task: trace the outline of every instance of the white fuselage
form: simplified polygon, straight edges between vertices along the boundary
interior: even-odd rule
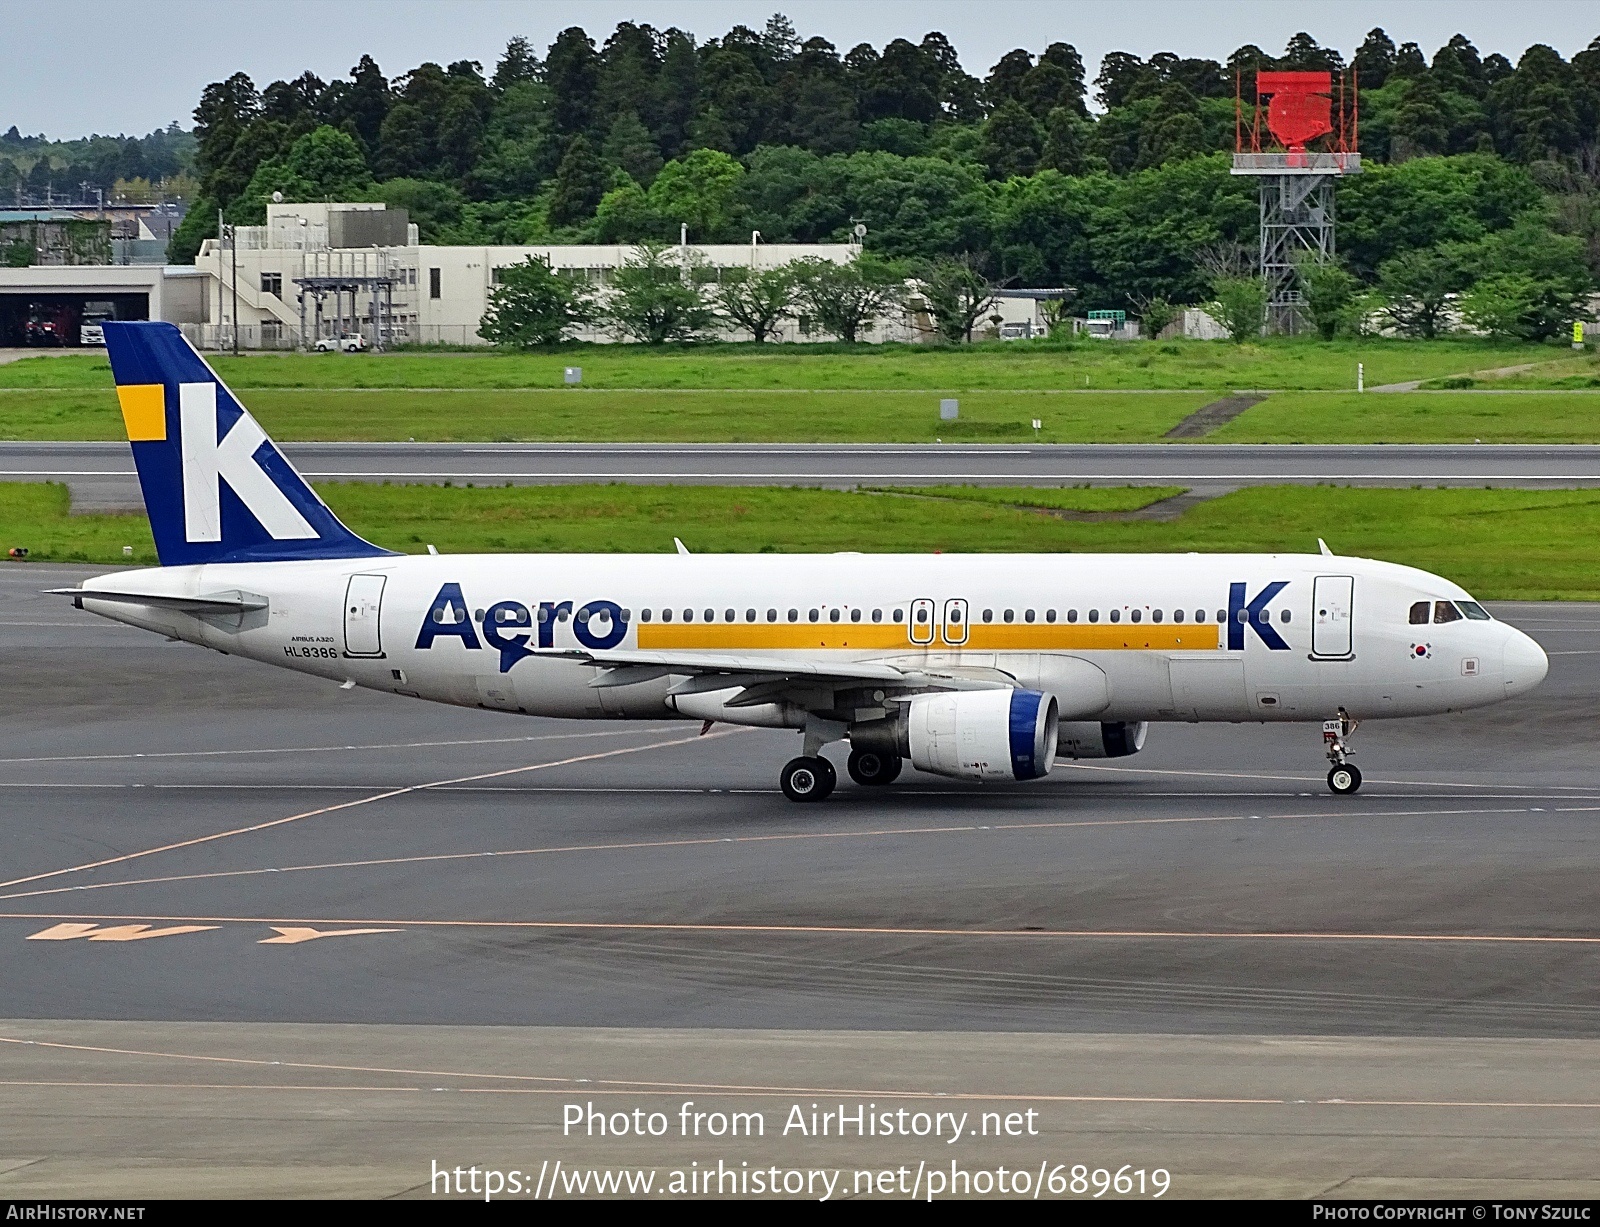
[[[716,689],[657,668],[599,685],[606,668],[538,651],[589,648],[842,662],[881,661],[982,684],[998,682],[1052,693],[1064,721],[1321,721],[1341,707],[1357,719],[1424,715],[1480,706],[1522,693],[1543,678],[1547,661],[1536,643],[1503,622],[1466,617],[1414,623],[1418,602],[1471,602],[1461,587],[1420,570],[1370,560],[1312,555],[648,555],[409,556],[337,561],[214,564],[113,573],[91,581],[94,589],[185,596],[238,592],[265,599],[263,610],[203,615],[147,605],[84,599],[84,607],[107,617],[233,654],[360,686],[449,703],[557,717],[690,718],[798,727],[804,717],[780,704],[725,708]],[[852,699],[871,720],[871,689]]]

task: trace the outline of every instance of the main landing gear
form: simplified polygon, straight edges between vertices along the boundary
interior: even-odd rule
[[[790,760],[783,768],[780,774],[780,785],[786,797],[792,801],[801,802],[820,801],[829,795],[837,783],[837,774],[829,760],[819,755],[813,756],[803,756]]]
[[[1362,782],[1361,771],[1348,760],[1352,753],[1346,741],[1354,732],[1360,723],[1350,717],[1347,711],[1340,705],[1337,718],[1323,722],[1323,733],[1327,757],[1332,765],[1327,777],[1329,789],[1337,795],[1350,795],[1358,791]]]

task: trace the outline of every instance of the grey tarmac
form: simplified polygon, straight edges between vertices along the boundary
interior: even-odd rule
[[[8,563],[0,575],[0,908],[0,1197],[223,1192],[426,1195],[430,1163],[536,1168],[540,1159],[605,1166],[746,1161],[790,1165],[1125,1163],[1171,1170],[1175,1195],[1593,1196],[1600,1109],[1600,776],[1591,750],[1600,731],[1600,606],[1495,605],[1551,652],[1551,678],[1528,698],[1474,713],[1362,727],[1354,742],[1368,783],[1355,798],[1329,796],[1314,726],[1157,726],[1137,758],[1064,765],[1040,785],[980,789],[909,773],[886,791],[842,787],[818,807],[784,802],[774,777],[799,740],[778,732],[532,720],[354,691],[117,627],[38,594],[93,571]],[[637,1142],[560,1136],[565,1102],[765,1111],[770,1129],[793,1102],[908,1100],[946,1110],[953,1095],[976,1110],[1037,1107],[1041,1135],[961,1146],[910,1139]]]
[[[739,485],[790,485],[841,488],[886,484],[1076,485],[1177,484],[1220,492],[1248,485],[1305,484],[1412,486],[1588,487],[1600,485],[1600,445],[1352,445],[1114,444],[1070,445],[896,444],[659,444],[293,443],[280,446],[309,480],[514,485],[597,482]],[[0,480],[67,482],[78,510],[140,509],[139,488],[126,443],[108,442],[0,442]]]

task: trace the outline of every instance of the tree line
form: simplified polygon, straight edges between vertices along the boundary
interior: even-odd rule
[[[196,143],[193,134],[174,123],[141,137],[95,135],[71,141],[52,141],[42,135],[24,136],[14,124],[0,136],[0,205],[43,205],[49,200],[95,203],[99,192],[107,202],[130,192],[152,196],[162,192],[171,197],[187,197],[199,188],[192,176]]]
[[[1348,58],[1300,33],[1277,56],[1248,45],[1222,60],[1110,53],[1090,83],[1080,54],[1067,42],[1009,52],[980,77],[967,72],[944,34],[840,50],[774,16],[760,32],[743,26],[701,43],[682,31],[622,22],[599,44],[578,26],[562,31],[543,53],[514,38],[489,73],[477,61],[422,65],[391,79],[367,56],[342,80],[326,82],[309,73],[259,89],[242,73],[206,87],[195,113],[200,197],[172,246],[172,259],[191,259],[222,209],[232,223],[258,223],[274,190],[292,199],[377,199],[408,208],[427,242],[474,244],[670,241],[685,223],[697,241],[837,242],[862,222],[868,250],[890,261],[966,260],[996,281],[1076,289],[1080,308],[1207,301],[1215,282],[1194,253],[1217,244],[1253,245],[1257,218],[1254,182],[1228,175],[1236,87],[1249,97],[1260,69],[1354,69],[1367,173],[1340,184],[1341,266],[1361,292],[1379,285],[1385,264],[1422,250],[1451,264],[1452,295],[1471,287],[1479,268],[1460,249],[1506,231],[1555,238],[1563,276],[1577,282],[1600,270],[1600,37],[1569,61],[1547,46],[1486,56],[1459,34],[1430,56],[1376,28]],[[1539,245],[1518,239],[1495,250],[1529,253]],[[1544,276],[1521,265],[1497,276]]]

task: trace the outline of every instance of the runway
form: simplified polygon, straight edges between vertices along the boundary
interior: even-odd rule
[[[1314,726],[1156,726],[1139,757],[1063,766],[1039,785],[980,789],[913,773],[881,792],[845,786],[814,808],[784,802],[774,777],[799,740],[779,732],[541,721],[351,691],[106,623],[36,593],[94,571],[13,564],[0,569],[0,1015],[0,1069],[0,1193],[33,1196],[95,1173],[181,1170],[193,1189],[240,1165],[305,1190],[414,1192],[425,1160],[645,1155],[559,1137],[560,1103],[605,1093],[624,1101],[877,1095],[1043,1096],[1051,1132],[1018,1150],[1161,1161],[1201,1193],[1394,1195],[1390,1179],[1412,1190],[1587,1191],[1600,1123],[1600,774],[1591,749],[1600,735],[1600,605],[1496,605],[1551,652],[1551,678],[1529,698],[1475,713],[1363,727],[1354,744],[1368,783],[1353,799],[1329,796]]]
[[[605,482],[852,487],[860,485],[964,483],[1002,485],[1171,484],[1222,489],[1261,484],[1458,485],[1538,488],[1600,485],[1600,447],[1527,445],[1438,446],[1428,445],[1026,445],[580,444],[300,443],[282,445],[285,453],[309,480],[505,484]],[[75,505],[87,510],[141,506],[127,444],[116,442],[2,442],[0,446],[0,480],[64,481],[72,488]]]

